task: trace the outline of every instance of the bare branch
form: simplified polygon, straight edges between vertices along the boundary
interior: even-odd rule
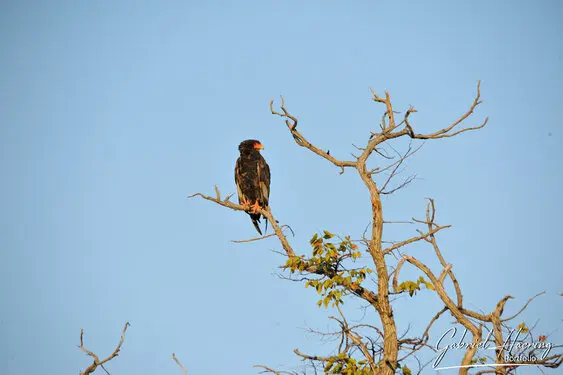
[[[316,361],[328,361],[334,358],[335,357],[325,357],[313,355],[308,355],[301,353],[298,349],[294,349],[294,353],[304,359]]]
[[[285,371],[281,371],[275,370],[269,367],[262,365],[255,365],[252,367],[258,368],[262,368],[265,370],[260,372],[261,373],[272,373],[278,375],[287,374],[292,375],[296,374],[295,372]]]
[[[81,328],[80,339],[80,343],[79,348],[88,355],[92,357],[94,361],[90,366],[83,371],[80,372],[81,375],[87,375],[93,373],[97,368],[99,366],[103,367],[103,365],[119,355],[120,350],[122,345],[124,341],[126,331],[130,324],[127,322],[124,326],[122,333],[121,338],[116,348],[113,353],[106,358],[100,361],[98,356],[93,352],[86,349],[83,344],[83,336],[84,332]]]
[[[375,152],[386,159],[390,160],[394,159],[394,157],[384,154],[383,152],[376,148],[375,147],[374,152]],[[386,150],[383,151],[387,152]]]
[[[434,222],[435,218],[436,210],[434,200],[430,198],[427,198],[429,202],[426,207],[426,223],[429,231],[431,231],[433,227],[440,227]],[[452,281],[456,294],[457,302],[457,306],[461,308],[463,301],[463,296],[458,282],[453,272],[450,269],[446,272]],[[439,260],[441,265],[446,269],[448,265],[441,253],[440,249],[437,243],[434,233],[429,234],[430,240],[426,240],[431,243],[434,249],[435,253]]]
[[[269,207],[265,208],[259,208],[256,212],[261,214],[267,219],[275,233],[281,243],[283,248],[288,256],[295,256],[295,254],[287,239],[278,223],[273,216]],[[227,200],[221,200],[199,193],[194,193],[186,198],[192,198],[196,196],[199,196],[206,200],[211,201],[225,207],[230,208],[237,211],[247,211],[247,208],[242,205],[233,203]]]
[[[508,295],[498,302],[493,312],[489,316],[493,326],[493,330],[495,343],[496,363],[497,362],[503,363],[505,357],[504,344],[505,342],[503,338],[502,328],[502,324],[500,318],[502,314],[505,305],[507,301],[513,297]],[[502,368],[497,370],[497,374],[506,374],[506,369]]]
[[[464,128],[451,132],[453,130],[461,123],[469,117],[474,111],[478,105],[482,103],[480,99],[481,94],[480,91],[480,86],[481,82],[479,79],[477,87],[477,93],[475,98],[473,102],[468,111],[455,121],[448,126],[433,133],[427,134],[415,134],[410,124],[406,120],[407,127],[401,132],[398,134],[408,134],[411,138],[416,139],[436,139],[450,137],[457,135],[466,131],[476,130],[480,129],[484,127],[488,121],[488,117],[479,125],[474,127]]]
[[[528,300],[522,308],[515,314],[507,318],[501,320],[501,322],[504,322],[509,321],[515,318],[521,314],[533,300],[539,296],[545,294],[545,291],[542,292],[537,294],[529,299]]]
[[[362,342],[361,337],[360,335],[354,332],[348,330],[347,334],[350,339],[357,345],[359,346],[364,356],[367,360],[371,370],[372,370],[374,374],[377,372],[377,367],[372,356],[369,351],[365,344]]]
[[[446,292],[442,283],[441,283],[427,266],[415,258],[411,256],[404,255],[403,258],[407,261],[415,266],[427,275],[439,296],[442,301],[450,311],[457,321],[470,331],[473,336],[473,342],[479,342],[481,339],[481,327],[478,327],[470,321],[452,300]],[[477,345],[468,347],[463,357],[461,364],[464,365],[469,365],[477,350]]]
[[[231,242],[236,243],[245,243],[257,241],[265,239],[276,236],[276,233],[273,233],[259,237],[252,238],[244,240],[231,240]],[[288,228],[291,232],[291,228],[288,226],[290,225],[284,225],[280,226],[281,229]]]
[[[244,240],[231,240],[231,242],[236,243],[247,243],[262,240],[272,237],[276,236],[276,233],[272,233],[270,234],[258,237],[256,237]]]
[[[436,313],[436,315],[432,318],[424,332],[422,336],[422,338],[426,341],[428,340],[429,336],[429,331],[435,321],[437,321],[444,312],[448,310],[447,306],[444,306],[440,311]]]
[[[405,261],[404,257],[403,259],[400,260],[395,270],[395,272],[393,280],[393,290],[394,292],[398,292],[398,280],[400,271]]]
[[[405,179],[401,184],[390,190],[385,191],[381,191],[381,194],[387,195],[392,194],[397,191],[405,187],[415,180],[417,176],[416,175],[412,175]]]
[[[177,358],[176,359],[175,353],[172,353],[172,357],[173,359],[181,369],[184,374],[187,375],[188,375],[188,373],[187,371]]]
[[[450,265],[449,263],[443,270],[438,279],[438,280],[442,285],[447,273],[449,273],[452,267],[451,263]]]
[[[386,191],[387,186],[390,182],[398,173],[399,168],[403,163],[406,159],[413,155],[417,152],[422,148],[423,144],[422,144],[414,150],[412,150],[412,146],[410,143],[407,152],[402,156],[398,151],[391,147],[399,157],[399,160],[389,166],[378,171],[377,173],[380,173],[385,170],[389,167],[394,166],[392,171],[380,189],[378,189],[380,194],[391,194],[407,185],[414,180],[415,176],[411,176],[408,178],[401,184],[397,187],[389,191]]]
[[[436,228],[432,229],[428,232],[416,237],[413,237],[407,240],[400,242],[389,247],[384,250],[384,254],[387,254],[408,244],[416,242],[426,238],[433,235],[439,231],[443,229],[445,229],[451,227],[451,225],[448,225],[444,226],[437,226]]]
[[[390,95],[386,92],[385,98],[379,97],[372,88],[373,101],[386,105],[386,110],[383,117],[389,117],[389,125],[382,121],[381,128],[382,132],[378,134],[373,133],[370,138],[370,142],[366,148],[366,154],[369,155],[375,148],[379,144],[388,139],[392,139],[407,135],[413,139],[437,139],[451,137],[467,131],[476,130],[484,127],[488,121],[488,116],[479,126],[458,129],[458,126],[470,116],[481,102],[480,97],[480,81],[478,81],[476,96],[468,111],[448,126],[430,134],[425,134],[415,133],[412,126],[409,121],[409,116],[413,113],[417,112],[412,106],[407,110],[402,121],[398,124],[395,123],[394,113],[390,99]],[[405,125],[402,130],[393,132],[402,125]]]
[[[335,158],[327,151],[327,152],[315,146],[306,139],[297,129],[297,119],[288,112],[285,107],[285,102],[283,96],[281,96],[281,109],[284,113],[277,112],[273,107],[273,100],[270,101],[270,109],[272,114],[277,115],[283,118],[286,118],[286,124],[295,141],[299,146],[304,147],[327,160],[336,166],[341,168],[340,174],[344,173],[344,167],[355,167],[357,162],[351,161],[342,161]]]
[[[387,116],[389,119],[389,124],[385,124],[384,118],[382,120],[381,128],[383,133],[393,131],[395,127],[395,122],[394,113],[389,93],[386,90],[385,95],[385,99],[378,96],[374,90],[370,88],[371,93],[372,92],[373,96],[372,100],[376,102],[382,103],[386,105],[386,112],[384,113],[384,117]]]

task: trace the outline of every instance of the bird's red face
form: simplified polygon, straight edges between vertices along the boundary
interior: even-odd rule
[[[247,154],[258,151],[262,150],[264,148],[262,144],[258,140],[254,139],[249,139],[240,143],[238,148],[240,153],[243,154]]]
[[[260,142],[255,142],[253,146],[253,148],[257,150],[261,150],[265,148],[264,147]]]

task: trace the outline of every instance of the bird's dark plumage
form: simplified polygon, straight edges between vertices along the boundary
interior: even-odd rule
[[[268,207],[270,188],[270,170],[268,165],[258,150],[264,149],[262,145],[258,140],[245,140],[239,146],[240,155],[235,166],[235,180],[237,188],[239,203],[251,206],[256,204],[263,208]],[[249,214],[257,231],[262,235],[262,232],[259,226],[261,215],[257,213],[253,213],[251,208],[247,214]]]

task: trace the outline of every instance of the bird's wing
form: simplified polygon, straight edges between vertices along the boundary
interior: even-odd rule
[[[239,201],[239,205],[246,201],[246,198],[241,189],[241,185],[243,176],[242,162],[240,156],[237,160],[235,167],[235,181],[237,188],[237,192]]]
[[[264,205],[267,206],[269,202],[270,184],[270,171],[269,167],[264,158],[261,158],[258,163],[258,175],[260,194]]]

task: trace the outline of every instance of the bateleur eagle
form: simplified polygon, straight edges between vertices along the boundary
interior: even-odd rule
[[[235,169],[235,181],[237,188],[239,203],[249,207],[248,213],[258,233],[262,236],[262,232],[259,225],[262,214],[256,213],[258,207],[265,208],[268,206],[270,187],[270,170],[268,165],[262,156],[259,151],[264,148],[258,140],[246,140],[239,144],[239,148],[240,155],[236,162]]]

